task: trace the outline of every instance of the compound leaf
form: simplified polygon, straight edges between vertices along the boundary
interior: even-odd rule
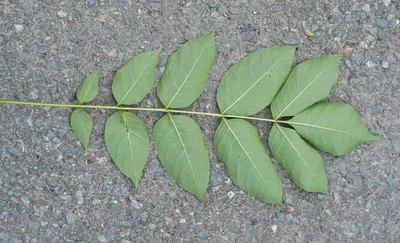
[[[380,139],[380,137],[370,134],[367,128],[363,123],[358,113],[349,105],[341,103],[320,103],[312,106],[301,112],[295,116],[289,121],[291,126],[293,126],[300,135],[321,150],[337,155],[344,155],[352,150],[361,143]]]
[[[150,91],[153,85],[158,57],[163,47],[161,47],[155,50],[144,52],[140,54],[129,59],[124,66],[117,70],[113,82],[112,87],[112,91],[118,105],[131,105],[136,103],[142,100]]]
[[[204,201],[204,194],[207,190],[209,179],[209,165],[208,152],[205,146],[203,136],[197,124],[189,117],[182,115],[175,115],[167,114],[157,122],[153,130],[154,145],[162,164],[181,187],[195,195],[199,200]]]
[[[286,79],[290,71],[293,61],[294,54],[297,46],[285,46],[279,47],[263,48],[249,55],[241,60],[230,68],[223,77],[218,89],[217,100],[220,110],[223,114],[248,116],[253,115],[258,112],[271,103],[276,94]]]
[[[88,75],[87,76],[81,83],[80,86],[77,91],[76,96],[80,103],[83,103],[92,101],[96,96],[98,92],[98,87],[99,79],[100,69],[98,69]]]
[[[222,119],[214,135],[214,150],[216,154],[225,167],[229,176],[236,185],[243,190],[262,201],[275,204],[282,204],[282,185],[279,176],[268,155],[265,150],[256,130],[249,122],[239,119],[229,119],[231,120]]]
[[[339,63],[342,55],[328,55],[321,57],[312,59],[304,62],[296,66],[290,74],[287,80],[272,102],[271,107],[272,114],[275,119],[282,117],[295,115],[311,105],[327,97],[332,87],[337,81],[339,74]]]
[[[149,154],[149,136],[144,122],[135,115],[129,112],[117,111],[107,119],[104,136],[107,149],[110,155],[115,163],[124,175],[128,176],[132,180],[136,187],[138,187],[141,176]]]
[[[322,158],[316,150],[312,148],[304,141],[301,138],[293,129],[283,127],[277,124],[274,124],[269,136],[268,142],[271,152],[278,162],[285,170],[293,181],[300,187],[309,192],[316,192],[327,193],[328,189],[328,183]]]
[[[89,141],[90,136],[93,129],[93,120],[91,116],[84,110],[80,108],[73,111],[70,117],[70,124],[73,132],[76,137],[82,144],[85,148],[87,148]]]
[[[161,80],[157,88],[158,97],[166,108],[182,108],[191,105],[200,95],[204,91],[212,65],[213,65],[216,53],[216,45],[213,31],[207,35],[202,36],[191,40],[182,45],[169,59]]]

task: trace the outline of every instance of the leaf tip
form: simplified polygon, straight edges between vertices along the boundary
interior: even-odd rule
[[[379,136],[370,134],[368,138],[368,141],[377,141],[381,140],[381,137]]]
[[[159,45],[161,46],[154,51],[158,51],[156,52],[160,53],[164,47],[163,45]]]

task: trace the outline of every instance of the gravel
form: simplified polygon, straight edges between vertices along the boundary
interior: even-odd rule
[[[78,103],[74,94],[84,76],[97,68],[101,68],[99,94],[92,104],[114,105],[111,87],[114,73],[131,56],[163,45],[153,91],[138,105],[142,107],[161,106],[155,88],[170,56],[181,44],[189,39],[215,30],[218,52],[205,92],[189,109],[199,111],[218,112],[215,98],[219,82],[228,68],[242,57],[260,48],[286,44],[299,44],[295,63],[317,56],[333,53],[343,53],[339,80],[326,101],[344,102],[354,106],[371,132],[382,137],[381,141],[363,144],[344,156],[333,156],[322,152],[329,181],[329,191],[327,195],[306,192],[295,186],[278,165],[276,167],[282,179],[285,205],[281,207],[265,204],[243,192],[229,180],[223,166],[212,152],[212,138],[219,119],[200,116],[193,116],[201,128],[209,151],[211,168],[210,185],[203,203],[178,186],[161,165],[152,145],[147,165],[138,189],[117,169],[105,149],[103,131],[106,118],[113,113],[109,110],[89,110],[96,121],[88,150],[83,149],[73,135],[69,125],[70,109],[0,105],[0,242],[276,242],[397,242],[400,228],[400,175],[399,171],[400,143],[400,47],[399,2],[387,0],[367,1],[328,0],[314,1],[195,1],[131,0],[109,1],[26,1],[6,0],[0,2],[0,98],[57,103]],[[145,120],[150,134],[154,123],[163,115],[155,112],[139,112],[138,116]],[[257,128],[265,145],[271,124],[252,122]],[[271,117],[267,108],[256,116]]]

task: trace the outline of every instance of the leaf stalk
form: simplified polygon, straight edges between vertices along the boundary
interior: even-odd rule
[[[0,104],[17,105],[37,106],[46,107],[74,108],[95,109],[108,109],[124,111],[148,111],[153,112],[174,113],[187,114],[200,115],[211,116],[225,118],[234,118],[260,121],[271,122],[275,123],[278,122],[291,123],[286,121],[279,121],[271,119],[265,118],[255,117],[251,117],[235,115],[230,115],[215,113],[203,112],[180,110],[168,109],[164,108],[128,107],[113,106],[97,105],[75,104],[59,104],[55,103],[35,102],[26,101],[10,100],[0,100]]]

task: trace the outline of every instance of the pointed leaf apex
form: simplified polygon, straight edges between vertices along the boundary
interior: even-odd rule
[[[159,45],[161,46],[154,51],[158,51],[158,53],[160,53],[164,47],[163,45]]]
[[[381,137],[379,136],[373,135],[371,134],[367,137],[368,141],[377,141],[381,140]]]

